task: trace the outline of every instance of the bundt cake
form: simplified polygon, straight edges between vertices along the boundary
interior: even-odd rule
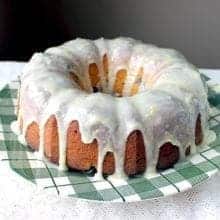
[[[203,145],[207,128],[208,112],[207,89],[205,84],[202,80],[199,71],[191,64],[177,50],[161,48],[129,38],[120,37],[112,40],[100,38],[96,40],[76,39],[65,43],[59,46],[47,49],[44,53],[35,53],[25,67],[21,76],[21,84],[18,101],[18,125],[20,129],[20,134],[24,136],[28,145],[53,162],[58,164],[61,169],[71,169],[85,171],[91,170],[96,172],[95,176],[109,175],[120,177],[136,175],[142,173],[146,175],[157,170],[162,170],[173,166],[176,162],[197,151],[198,145]]]

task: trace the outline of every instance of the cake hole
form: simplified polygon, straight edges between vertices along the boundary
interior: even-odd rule
[[[168,142],[164,144],[160,147],[159,153],[158,160],[156,168],[159,170],[164,170],[173,167],[173,166],[179,159],[179,150],[178,146],[176,146],[169,142]]]
[[[125,69],[120,69],[115,73],[111,73],[111,75],[115,75],[115,81],[111,83],[111,87],[109,84],[109,66],[107,54],[106,53],[103,57],[102,62],[102,67],[104,72],[102,78],[101,78],[99,69],[96,63],[93,63],[89,64],[88,69],[88,76],[90,83],[89,81],[86,85],[86,80],[81,79],[76,73],[72,72],[68,73],[70,74],[71,81],[72,79],[80,88],[81,89],[88,93],[104,93],[117,97],[123,97],[123,92],[127,77],[127,70]],[[126,96],[131,96],[137,94],[142,80],[143,72],[143,68],[140,68],[140,70],[136,77],[134,84],[132,85],[131,86],[130,90]]]
[[[196,145],[200,145],[202,143],[203,139],[203,135],[201,123],[201,116],[199,113],[196,121],[195,132],[195,143]]]

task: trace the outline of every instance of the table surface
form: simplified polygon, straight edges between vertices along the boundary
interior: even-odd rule
[[[43,192],[31,183],[25,180],[12,171],[5,165],[1,165],[0,170],[0,219],[85,219],[143,219],[218,219],[220,215],[220,173],[201,184],[186,192],[167,197],[134,203],[109,203],[111,202],[101,203],[91,202],[73,198],[63,198]],[[6,83],[13,79],[15,79],[17,75],[21,73],[24,63],[12,62],[0,62],[0,88]],[[201,69],[201,71],[211,77],[213,82],[220,82],[220,70],[208,69]]]

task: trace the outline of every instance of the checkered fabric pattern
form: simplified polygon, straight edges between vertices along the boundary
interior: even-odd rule
[[[1,163],[7,163],[11,169],[21,176],[37,185],[45,190],[61,195],[75,197],[90,200],[123,202],[132,201],[136,201],[165,196],[186,190],[206,180],[220,169],[220,94],[209,88],[209,99],[212,109],[209,121],[211,127],[216,133],[217,137],[215,141],[204,150],[197,154],[188,158],[186,161],[177,163],[173,168],[157,174],[149,178],[141,176],[127,179],[128,180],[111,180],[107,179],[100,181],[95,181],[93,177],[89,177],[86,173],[70,171],[63,172],[58,170],[57,166],[47,161],[37,159],[36,154],[28,147],[19,142],[18,138],[11,130],[10,125],[12,121],[16,120],[16,116],[15,112],[16,106],[17,89],[19,85],[19,81],[14,81],[4,87],[0,92],[0,157]]]

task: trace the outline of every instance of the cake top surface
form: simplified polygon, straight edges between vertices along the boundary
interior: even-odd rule
[[[156,162],[159,148],[163,143],[170,142],[180,147],[181,157],[184,157],[184,151],[189,145],[194,147],[194,129],[197,116],[201,114],[203,128],[206,129],[208,113],[207,90],[201,79],[198,70],[186,60],[184,56],[175,50],[162,48],[129,38],[120,37],[112,40],[101,38],[96,40],[76,39],[65,43],[57,47],[49,48],[43,53],[35,53],[26,66],[21,77],[21,92],[24,102],[29,103],[28,109],[23,109],[25,117],[25,128],[29,125],[32,120],[40,124],[40,129],[44,130],[44,125],[51,115],[55,115],[58,122],[59,132],[62,137],[60,143],[60,165],[65,164],[65,159],[63,155],[65,151],[65,137],[70,121],[78,120],[83,143],[90,143],[96,138],[103,153],[102,157],[108,151],[117,152],[115,155],[117,163],[116,175],[122,175],[121,167],[123,167],[124,148],[128,135],[135,130],[141,130],[147,151],[148,170],[152,168]],[[103,60],[106,55],[108,63],[106,72]],[[93,67],[92,72],[96,79],[92,80],[90,71]],[[76,80],[71,80],[70,74],[73,74]],[[132,95],[134,84],[137,88]],[[94,88],[99,91],[94,93]],[[101,170],[100,161],[98,166]]]

